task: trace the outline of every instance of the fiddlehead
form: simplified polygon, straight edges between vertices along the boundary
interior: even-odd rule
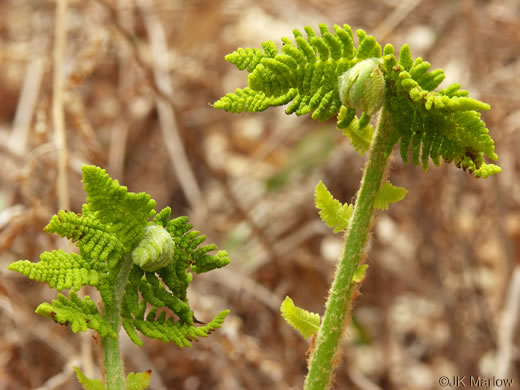
[[[290,103],[286,110],[287,114],[295,113],[299,115],[312,114],[312,119],[325,120],[337,115],[337,125],[351,141],[356,150],[364,153],[370,146],[373,130],[370,124],[371,117],[385,101],[392,117],[393,141],[386,153],[391,152],[393,146],[400,141],[400,153],[404,162],[408,163],[410,148],[413,163],[427,169],[430,158],[438,166],[442,159],[446,162],[454,162],[457,167],[473,172],[478,177],[485,177],[500,172],[499,166],[484,163],[484,155],[493,161],[497,160],[493,142],[477,111],[488,110],[488,105],[468,97],[457,83],[441,91],[434,91],[444,79],[444,72],[440,69],[429,71],[430,64],[420,58],[413,60],[408,46],[404,45],[400,50],[399,61],[395,57],[392,45],[386,45],[383,51],[375,38],[357,29],[358,45],[354,46],[354,35],[348,25],[334,27],[334,33],[330,32],[326,25],[321,24],[319,37],[310,26],[305,27],[306,38],[297,30],[293,30],[294,42],[284,36],[281,50],[271,41],[263,42],[263,49],[240,49],[226,56],[226,60],[249,72],[248,87],[229,93],[213,104],[217,108],[236,113],[262,111],[271,107]],[[356,110],[362,111],[360,118],[356,117]]]
[[[82,170],[84,186],[87,196],[87,204],[83,206],[82,215],[67,211],[60,211],[51,220],[45,230],[71,239],[78,247],[81,254],[69,253],[59,250],[43,253],[38,263],[23,260],[12,263],[8,268],[58,289],[77,290],[86,284],[99,289],[103,302],[103,311],[88,297],[81,299],[72,290],[68,298],[61,294],[50,303],[42,303],[35,312],[62,324],[70,324],[72,332],[85,331],[89,328],[97,331],[104,340],[117,338],[120,322],[135,343],[142,345],[136,330],[147,336],[167,342],[171,341],[182,347],[191,345],[190,341],[206,336],[221,325],[229,310],[222,311],[214,319],[204,326],[195,326],[194,316],[187,299],[187,288],[192,279],[191,271],[201,273],[225,266],[230,262],[226,251],[220,251],[213,255],[209,253],[216,249],[215,245],[200,246],[206,237],[197,231],[192,231],[187,217],[180,217],[170,220],[171,208],[166,208],[149,221],[154,214],[155,203],[147,193],[129,193],[126,187],[120,185],[101,169],[93,166],[84,166]],[[176,318],[167,318],[167,311],[174,314]]]
[[[249,72],[248,87],[228,94],[215,103],[214,107],[233,112],[257,112],[273,106],[289,104],[285,113],[301,115],[312,113],[312,119],[325,120],[337,115],[337,126],[350,140],[355,149],[361,153],[371,150],[366,164],[354,208],[335,200],[322,183],[318,184],[315,193],[316,205],[324,222],[336,232],[346,230],[344,251],[339,262],[327,301],[326,308],[309,358],[309,373],[305,382],[305,389],[314,390],[329,388],[333,377],[332,372],[337,362],[337,352],[353,299],[357,296],[360,282],[364,279],[367,267],[364,263],[365,247],[376,208],[387,209],[389,204],[402,200],[407,190],[385,183],[389,158],[395,145],[400,142],[400,153],[404,162],[408,163],[410,151],[413,163],[427,169],[431,159],[438,166],[442,159],[472,173],[477,177],[484,177],[501,172],[498,166],[484,163],[484,156],[493,161],[498,158],[494,151],[494,144],[478,111],[489,110],[489,105],[467,97],[468,93],[455,84],[443,90],[435,91],[445,77],[442,70],[429,71],[430,64],[419,58],[414,60],[407,45],[401,48],[398,61],[391,45],[386,45],[383,51],[375,39],[361,30],[357,30],[358,46],[354,46],[354,36],[349,26],[335,26],[333,35],[325,24],[320,26],[321,38],[309,27],[305,27],[307,38],[294,29],[294,44],[289,38],[282,38],[283,44],[280,52],[271,40],[263,44],[263,52],[258,49],[240,49],[226,57],[228,61]],[[313,333],[313,328],[308,326],[309,313],[297,307],[288,298],[282,305],[282,313],[289,323],[307,335]],[[371,117],[381,108],[376,131],[370,126]]]

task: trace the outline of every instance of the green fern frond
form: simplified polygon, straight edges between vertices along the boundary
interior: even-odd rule
[[[9,270],[18,272],[26,276],[30,279],[45,283],[59,291],[73,289],[78,290],[85,285],[97,286],[104,274],[108,271],[106,265],[85,260],[82,256],[71,253],[67,253],[61,250],[57,250],[50,252],[45,252],[40,255],[40,262],[34,263],[27,260],[22,260],[12,263],[8,267]]]
[[[117,334],[110,326],[108,322],[99,314],[96,304],[87,296],[82,300],[74,291],[71,291],[68,298],[61,294],[57,294],[57,299],[53,300],[51,304],[47,303],[43,303],[39,305],[35,312],[43,316],[50,318],[56,322],[62,324],[69,324],[72,330],[75,334],[79,331],[86,332],[87,328],[97,331],[103,337],[109,336],[116,339]]]
[[[456,83],[443,90],[435,91],[444,79],[444,72],[439,69],[430,71],[430,64],[420,58],[413,59],[408,44],[401,47],[398,62],[392,45],[386,45],[381,56],[381,47],[373,37],[368,35],[362,30],[357,30],[358,44],[356,49],[354,42],[354,35],[348,24],[341,27],[334,25],[334,33],[330,32],[326,25],[320,24],[320,37],[309,26],[305,27],[306,38],[297,30],[293,31],[294,41],[284,37],[282,49],[278,50],[272,41],[264,42],[263,49],[240,49],[225,57],[228,61],[249,72],[248,87],[226,95],[213,105],[217,108],[236,113],[262,111],[268,108],[290,103],[285,113],[301,115],[312,113],[312,119],[325,120],[337,115],[338,121],[337,125],[351,141],[356,150],[363,153],[369,148],[372,131],[370,116],[384,99],[390,113],[394,130],[393,141],[386,153],[390,153],[394,145],[399,142],[401,157],[408,164],[411,149],[411,160],[416,165],[421,165],[426,171],[430,158],[435,165],[440,165],[442,159],[474,174],[478,177],[484,177],[501,172],[498,166],[484,163],[484,155],[495,162],[498,158],[494,151],[494,143],[478,111],[489,110],[489,105],[468,97],[468,93]],[[376,81],[377,93],[371,90],[366,92],[354,88],[352,94],[342,100],[340,96],[341,80],[350,88],[357,81],[365,76]],[[356,67],[360,72],[351,71],[348,82],[341,78]],[[358,121],[355,108],[365,111]],[[369,68],[366,72],[362,68],[363,60]],[[357,107],[346,107],[354,103]]]
[[[297,89],[291,89],[284,94],[277,96],[268,96],[263,93],[264,92],[254,91],[248,87],[243,89],[237,88],[234,93],[229,93],[214,103],[214,107],[220,109],[230,112],[260,112],[265,110],[270,107],[284,105],[290,102],[297,96]]]
[[[78,215],[72,212],[59,210],[58,215],[53,216],[51,220],[44,230],[50,233],[56,233],[63,237],[69,238],[73,242],[78,242],[82,257],[95,261],[97,260],[106,261],[112,269],[119,261],[124,253],[124,246],[119,240],[116,235],[111,233],[111,225],[102,223],[97,212],[93,212],[86,215]]]
[[[318,330],[320,325],[320,317],[317,313],[313,313],[296,306],[290,297],[287,296],[283,302],[282,302],[280,310],[283,317],[287,322],[290,325],[302,334],[305,338],[310,336]]]
[[[390,45],[385,46],[384,67],[386,71],[386,77],[390,82],[392,98],[388,100],[394,129],[397,135],[395,141],[400,140],[400,150],[403,161],[408,163],[410,147],[412,155],[412,162],[416,165],[421,165],[426,170],[430,159],[439,166],[441,156],[445,162],[454,162],[456,166],[475,173],[477,177],[485,177],[499,172],[499,168],[495,166],[488,168],[483,159],[484,155],[495,162],[498,158],[494,151],[494,143],[477,110],[489,110],[489,105],[468,97],[467,91],[460,89],[460,85],[454,84],[443,90],[434,91],[445,77],[442,70],[427,71],[431,65],[420,58],[412,60],[409,48],[406,44],[401,48],[399,63],[394,55],[394,48]]]
[[[87,201],[88,207],[84,207],[84,213],[98,212],[97,217],[101,223],[109,225],[111,231],[123,245],[126,251],[130,251],[135,244],[139,241],[143,234],[147,222],[155,213],[155,202],[147,193],[129,193],[127,187],[119,185],[119,182],[110,178],[106,171],[94,166],[85,166],[82,168],[83,174],[84,189],[87,194]]]
[[[151,312],[145,320],[135,319],[125,319],[123,325],[132,340],[139,345],[139,339],[135,329],[147,337],[157,339],[164,342],[173,342],[180,347],[192,347],[191,341],[196,341],[201,337],[206,337],[213,331],[221,326],[225,318],[229,312],[229,309],[221,312],[210,322],[203,326],[197,326],[189,325],[180,321],[175,322],[172,318],[166,319],[165,312],[161,312],[158,318],[154,320],[155,312]]]
[[[405,188],[392,185],[389,181],[386,181],[380,189],[376,196],[374,206],[379,209],[384,210],[388,210],[389,204],[398,202],[404,198],[408,192]]]
[[[184,322],[189,324],[193,324],[193,314],[187,302],[186,295],[186,290],[182,293],[182,298],[169,291],[167,291],[154,272],[145,272],[134,266],[129,277],[129,284],[126,289],[132,291],[131,296],[128,298],[133,300],[133,306],[136,307],[135,295],[135,291],[139,291],[143,300],[156,308],[160,308],[167,307],[171,310]],[[144,312],[140,317],[144,319]],[[132,314],[137,315],[135,311]],[[126,294],[123,298],[125,301]]]
[[[181,217],[169,221],[166,227],[167,231],[171,234],[176,245],[177,256],[184,257],[182,264],[187,260],[191,266],[191,270],[197,274],[207,272],[214,269],[223,267],[230,263],[229,257],[226,251],[219,251],[214,255],[208,254],[208,252],[214,251],[218,248],[213,244],[206,245],[199,247],[206,239],[206,235],[201,235],[199,231],[194,230],[190,231],[192,227],[187,217]]]
[[[353,206],[348,204],[343,204],[334,198],[322,181],[320,181],[315,189],[315,201],[316,207],[320,210],[319,214],[322,221],[326,223],[329,227],[334,229],[334,233],[338,233],[347,229],[353,210]]]
[[[191,271],[199,273],[222,267],[230,263],[226,251],[211,252],[218,250],[215,245],[201,245],[207,237],[193,229],[187,217],[180,217],[170,220],[171,210],[169,206],[158,213],[153,220],[155,202],[145,193],[134,194],[108,176],[105,170],[92,166],[83,166],[83,172],[87,202],[81,215],[68,211],[60,211],[51,220],[45,229],[48,233],[56,233],[77,243],[81,254],[67,253],[61,250],[43,253],[38,263],[23,260],[12,263],[9,268],[37,281],[44,282],[57,289],[77,290],[84,285],[96,286],[102,296],[104,313],[100,314],[95,304],[87,296],[82,302],[72,290],[68,299],[61,295],[50,303],[43,303],[37,309],[37,313],[50,318],[59,323],[69,324],[74,332],[94,329],[103,337],[116,337],[115,331],[120,321],[132,340],[138,344],[143,344],[137,335],[136,328],[155,337],[174,341],[180,345],[189,345],[186,340],[204,336],[221,325],[225,315],[220,314],[212,323],[202,327],[194,327],[194,314],[188,303],[187,288],[193,277]],[[174,323],[155,319],[156,310],[169,310],[179,319]],[[109,326],[116,319],[116,327]]]
[[[343,129],[343,134],[348,137],[353,148],[362,155],[370,148],[373,134],[373,126],[369,124],[370,119],[368,115],[363,114],[360,120],[357,119],[354,109],[348,109],[343,105],[338,115],[337,129]]]
[[[319,38],[310,26],[305,27],[306,39],[299,30],[293,30],[294,42],[287,38],[281,38],[284,44],[279,52],[272,40],[263,44],[264,52],[259,49],[239,49],[226,57],[226,60],[234,64],[241,70],[246,69],[249,73],[249,87],[226,95],[213,105],[217,108],[236,113],[262,111],[269,107],[282,105],[292,102],[285,112],[300,115],[312,113],[312,119],[325,120],[337,114],[341,106],[337,84],[338,77],[356,63],[373,56],[381,57],[381,48],[373,38],[360,29],[357,33],[359,42],[356,50],[352,31],[348,25],[334,27],[334,33],[331,33],[326,25],[319,24],[321,36]]]

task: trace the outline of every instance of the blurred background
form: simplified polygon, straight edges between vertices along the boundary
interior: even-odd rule
[[[520,370],[518,321],[520,248],[520,2],[516,0],[362,0],[266,0],[90,0],[2,0],[0,10],[0,389],[81,389],[69,366],[78,365],[91,377],[100,377],[92,334],[74,335],[70,329],[33,314],[37,304],[54,299],[56,291],[7,270],[8,263],[22,258],[37,261],[42,251],[71,246],[41,230],[60,207],[79,212],[86,198],[81,186],[81,164],[97,164],[132,191],[147,191],[157,202],[157,209],[171,204],[174,216],[186,215],[208,238],[230,253],[232,261],[227,268],[196,277],[188,293],[198,319],[208,322],[220,309],[232,309],[222,329],[186,349],[148,339],[140,350],[124,336],[121,343],[128,371],[153,370],[151,390],[301,389],[306,371],[306,351],[310,344],[284,322],[278,308],[286,295],[308,310],[321,313],[344,238],[321,223],[313,201],[313,190],[320,178],[340,202],[353,202],[366,156],[360,157],[335,128],[335,120],[323,123],[284,114],[282,107],[257,114],[232,115],[212,108],[211,104],[224,94],[247,84],[247,74],[224,61],[224,56],[239,47],[259,47],[262,41],[271,39],[280,47],[280,38],[309,24],[317,30],[319,23],[347,25],[364,29],[381,43],[410,44],[413,57],[420,56],[447,72],[442,88],[455,81],[493,108],[482,115],[494,139],[503,173],[483,181],[447,164],[427,170],[405,164],[395,155],[390,174],[391,181],[410,190],[406,198],[385,212],[378,212],[368,252],[369,270],[353,309],[353,321],[342,344],[343,358],[336,372],[336,389],[437,390],[440,376],[513,378],[517,390]]]

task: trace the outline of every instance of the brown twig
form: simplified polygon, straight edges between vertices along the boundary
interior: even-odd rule
[[[172,85],[168,69],[168,48],[166,36],[160,20],[152,9],[153,5],[149,0],[138,0],[138,4],[144,14],[145,26],[149,38],[151,49],[151,56],[154,84],[169,99],[165,100],[160,98],[156,99],[163,139],[175,172],[188,200],[194,209],[200,207],[202,197],[201,192],[190,164],[186,155],[182,140],[179,134],[175,112],[173,103],[169,104],[173,99],[173,92]]]
[[[58,0],[56,4],[55,38],[54,57],[53,96],[53,101],[52,108],[56,147],[58,155],[57,162],[58,171],[57,184],[58,208],[67,210],[70,209],[70,201],[68,189],[67,166],[68,155],[67,150],[64,113],[63,98],[64,87],[63,66],[63,60],[66,43],[66,18],[67,0]]]
[[[274,257],[271,240],[266,236],[261,228],[256,223],[242,205],[227,184],[227,175],[226,173],[211,166],[206,157],[199,147],[199,143],[190,136],[185,137],[191,151],[197,154],[197,156],[202,164],[221,185],[226,197],[236,213],[250,225],[253,233],[256,235],[270,256]],[[112,21],[112,25],[130,46],[136,62],[144,74],[145,80],[157,96],[170,106],[174,113],[176,113],[176,108],[172,98],[164,93],[155,82],[152,70],[148,66],[141,57],[133,34],[119,24],[116,11],[104,0],[94,0],[99,4],[105,8],[108,12]]]

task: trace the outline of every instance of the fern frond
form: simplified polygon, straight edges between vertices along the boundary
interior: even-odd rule
[[[146,320],[134,319],[127,319],[124,323],[124,327],[131,339],[139,345],[134,339],[138,334],[134,330],[129,333],[127,328],[135,328],[144,335],[148,337],[160,340],[164,342],[173,342],[180,347],[192,347],[191,341],[196,341],[201,337],[206,337],[213,331],[221,326],[225,318],[229,312],[229,309],[221,312],[210,322],[203,326],[197,326],[189,325],[180,321],[175,322],[172,318],[167,320],[163,311],[157,319],[154,319],[149,315]]]
[[[18,272],[33,280],[48,284],[52,288],[56,288],[58,291],[71,289],[78,290],[85,285],[97,286],[103,276],[108,270],[106,265],[85,260],[82,256],[71,253],[67,253],[61,250],[49,252],[45,252],[40,255],[40,262],[34,263],[27,260],[22,260],[12,263],[8,267],[9,270]]]
[[[52,319],[57,323],[70,325],[71,329],[74,333],[81,331],[85,332],[88,328],[97,331],[103,337],[109,336],[116,339],[117,334],[110,326],[108,322],[98,313],[98,309],[95,303],[87,296],[83,300],[73,291],[71,291],[68,298],[61,294],[58,294],[57,299],[53,300],[51,304],[47,303],[43,303],[39,305],[35,312],[41,315]]]
[[[322,221],[326,223],[329,227],[334,229],[334,233],[338,233],[347,229],[353,210],[353,206],[348,204],[342,204],[338,200],[334,199],[332,195],[321,180],[315,188],[315,201],[316,207],[320,210],[319,214]]]
[[[226,60],[234,64],[240,69],[247,69],[249,73],[249,88],[239,89],[218,100],[214,105],[217,108],[236,113],[262,111],[269,107],[282,105],[292,102],[285,112],[300,115],[312,113],[312,119],[325,120],[334,116],[339,112],[341,105],[337,82],[339,76],[355,64],[369,57],[381,57],[381,48],[373,38],[360,29],[357,33],[359,42],[357,51],[354,45],[353,33],[348,25],[334,27],[334,33],[331,33],[326,25],[319,24],[321,37],[317,36],[311,27],[305,26],[306,39],[299,30],[293,30],[294,42],[287,38],[281,38],[284,44],[279,52],[272,40],[263,44],[264,52],[259,49],[239,49],[226,57]]]
[[[167,231],[172,235],[176,245],[176,255],[182,258],[181,263],[183,263],[187,260],[191,266],[191,270],[197,274],[210,271],[214,269],[223,267],[230,263],[229,257],[226,251],[218,251],[215,255],[207,254],[217,249],[216,245],[212,244],[200,246],[205,240],[206,236],[200,234],[198,230],[189,231],[192,227],[187,217],[181,217],[169,221],[166,227]]]
[[[216,102],[214,107],[235,113],[263,111],[268,108],[290,103],[285,113],[299,115],[312,114],[312,119],[325,120],[337,115],[338,121],[337,125],[351,141],[356,150],[363,153],[369,148],[371,136],[370,115],[378,109],[383,98],[392,118],[394,133],[386,154],[399,142],[401,156],[404,162],[409,162],[410,149],[413,164],[420,165],[426,170],[431,159],[435,165],[440,165],[442,159],[474,174],[478,177],[485,177],[500,172],[498,166],[484,163],[484,155],[495,162],[498,158],[494,151],[494,143],[478,111],[489,110],[489,105],[469,97],[467,92],[456,83],[443,90],[435,91],[445,78],[443,70],[430,70],[431,64],[419,58],[413,59],[408,45],[401,46],[398,61],[392,45],[386,45],[381,56],[381,48],[374,37],[368,35],[362,30],[357,30],[358,44],[356,49],[354,42],[354,35],[348,24],[341,27],[334,25],[334,33],[330,32],[326,25],[320,24],[320,37],[309,26],[305,27],[306,37],[297,30],[293,30],[294,40],[282,37],[283,45],[279,51],[272,41],[264,42],[262,49],[239,49],[226,57],[228,61],[249,72],[248,87],[228,94]],[[359,78],[368,77],[367,85],[374,81],[375,89],[352,88],[352,96],[343,90],[341,79],[349,89]],[[355,108],[365,111],[358,121]],[[370,69],[364,69],[363,60]],[[341,98],[340,89],[345,97]],[[348,80],[343,77],[348,74]]]
[[[86,215],[78,215],[72,212],[60,210],[57,215],[53,216],[51,220],[44,230],[50,233],[56,233],[63,237],[69,238],[74,242],[78,242],[82,257],[95,261],[101,260],[108,263],[112,269],[119,261],[124,253],[124,247],[115,234],[110,233],[111,225],[102,223],[99,218],[99,212],[93,212]]]
[[[421,165],[426,170],[430,159],[439,166],[441,156],[445,162],[454,162],[456,166],[475,173],[477,177],[483,177],[500,172],[495,168],[485,168],[481,171],[478,170],[485,165],[483,155],[494,161],[498,158],[494,151],[494,143],[477,110],[489,110],[489,105],[468,97],[467,91],[461,89],[457,83],[437,92],[433,90],[444,80],[444,74],[440,69],[427,73],[430,64],[419,58],[412,60],[409,47],[405,45],[401,48],[399,63],[395,57],[393,47],[388,44],[385,48],[384,67],[386,71],[386,77],[390,82],[392,98],[388,100],[394,129],[400,142],[400,150],[403,161],[408,162],[410,146],[412,151],[412,162],[416,165]]]
[[[283,317],[287,322],[290,325],[302,334],[305,338],[310,336],[318,330],[320,325],[320,317],[317,313],[313,313],[296,306],[290,297],[287,296],[283,302],[282,302],[280,310]]]
[[[88,207],[84,207],[84,214],[95,212],[99,212],[97,217],[101,223],[109,225],[111,233],[115,235],[124,246],[125,251],[129,251],[139,241],[143,234],[146,225],[149,218],[155,214],[155,202],[147,193],[129,193],[127,187],[119,185],[119,181],[111,179],[105,170],[92,166],[85,166],[82,168],[83,174],[84,189],[87,194],[87,199]]]
[[[338,115],[338,120],[337,129],[343,129],[343,134],[348,137],[353,148],[362,155],[368,150],[371,144],[373,133],[373,126],[369,124],[369,117],[363,114],[361,120],[357,119],[354,109],[348,109],[343,105]]]
[[[67,299],[61,294],[51,303],[44,303],[37,308],[37,312],[58,322],[70,324],[74,332],[94,329],[103,337],[117,337],[115,332],[120,321],[132,340],[138,344],[142,343],[137,335],[135,321],[139,323],[138,329],[148,329],[146,323],[151,321],[156,337],[161,330],[165,331],[164,338],[168,338],[171,325],[151,315],[161,309],[170,310],[178,319],[173,329],[180,329],[172,336],[179,344],[188,345],[182,340],[205,335],[219,326],[225,316],[217,316],[216,320],[205,327],[194,328],[194,315],[187,301],[187,288],[192,279],[192,271],[197,273],[204,272],[227,265],[230,259],[225,251],[209,254],[218,248],[214,245],[201,245],[207,237],[194,230],[187,217],[181,217],[169,220],[172,210],[168,207],[158,213],[153,220],[148,221],[155,213],[155,202],[145,193],[129,193],[127,189],[108,176],[105,170],[92,166],[82,167],[88,204],[84,205],[82,215],[67,211],[60,211],[51,220],[45,229],[48,233],[56,233],[77,243],[81,254],[67,253],[61,250],[43,253],[38,263],[23,260],[12,263],[8,269],[21,273],[34,280],[47,283],[58,290],[77,290],[84,285],[94,286],[100,291],[105,313],[99,314],[96,306],[87,296],[83,301],[72,291]]]
[[[270,107],[284,105],[290,102],[297,96],[297,89],[291,89],[284,94],[277,96],[267,96],[262,92],[254,91],[247,87],[243,89],[237,88],[234,93],[229,93],[214,103],[214,107],[218,109],[223,109],[229,112],[260,112],[265,110]]]
[[[386,181],[379,190],[376,196],[375,200],[374,207],[383,210],[388,210],[389,204],[398,202],[404,198],[408,192],[405,188],[392,185],[389,181]]]

